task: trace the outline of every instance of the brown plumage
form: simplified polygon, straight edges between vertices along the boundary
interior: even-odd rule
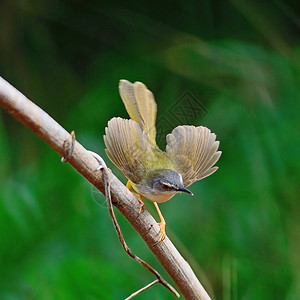
[[[219,143],[216,139],[216,135],[207,128],[202,126],[198,127],[185,125],[176,127],[166,138],[167,142],[166,151],[160,150],[156,144],[155,138],[156,134],[155,124],[157,108],[153,95],[142,82],[131,83],[125,80],[121,80],[119,86],[120,94],[131,120],[127,120],[120,118],[114,118],[109,121],[105,133],[104,140],[106,147],[106,152],[111,161],[121,170],[128,179],[128,189],[132,187],[141,195],[154,202],[161,219],[159,242],[165,237],[165,222],[162,215],[159,210],[157,203],[161,203],[169,200],[178,192],[193,193],[185,188],[189,186],[194,182],[202,179],[214,173],[219,168],[213,165],[218,161],[222,151],[218,151]],[[137,198],[141,203],[141,197]]]

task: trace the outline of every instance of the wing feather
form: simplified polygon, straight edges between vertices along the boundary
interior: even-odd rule
[[[128,179],[135,183],[140,181],[146,169],[146,161],[151,155],[151,149],[149,141],[145,133],[137,122],[120,118],[114,118],[109,121],[105,131],[104,141],[106,146],[106,154],[115,165],[117,167],[121,170]]]
[[[218,167],[213,167],[218,160],[221,154],[221,151],[217,151],[219,146],[219,141],[216,141],[216,135],[207,128],[202,126],[197,127],[191,126],[178,126],[173,130],[171,134],[167,135],[167,144],[166,151],[167,155],[176,167],[178,173],[182,176],[185,188],[194,182],[202,179],[210,175],[216,171]]]

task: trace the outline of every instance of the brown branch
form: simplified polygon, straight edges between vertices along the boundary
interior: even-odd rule
[[[167,236],[163,242],[157,243],[156,244],[159,232],[159,227],[154,219],[147,210],[140,214],[139,211],[140,206],[135,197],[112,173],[110,179],[112,202],[131,224],[147,244],[150,250],[154,253],[165,269],[169,274],[186,299],[210,299],[207,293],[200,283],[189,265],[180,254]],[[27,98],[2,78],[0,76],[0,105],[21,122],[27,126],[39,136],[51,147],[62,156],[66,156],[64,144],[65,140],[71,140],[71,135],[45,112]],[[91,154],[79,143],[75,140],[72,156],[68,158],[68,162],[80,173],[104,194],[105,189],[101,172],[95,172],[98,166],[97,162]]]

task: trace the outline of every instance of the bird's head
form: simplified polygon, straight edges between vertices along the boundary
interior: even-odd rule
[[[139,185],[140,190],[142,187],[141,195],[144,191],[144,196],[148,199],[152,201],[158,202],[158,203],[167,201],[171,198],[178,192],[184,192],[193,195],[191,191],[185,188],[183,183],[182,176],[176,172],[172,170],[168,169],[157,169],[159,170],[152,171]]]

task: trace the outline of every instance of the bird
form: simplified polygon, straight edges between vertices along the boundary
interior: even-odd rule
[[[157,105],[151,91],[141,82],[137,81],[133,83],[123,79],[119,83],[119,94],[131,119],[116,117],[109,120],[105,129],[104,142],[106,147],[105,152],[113,164],[124,174],[128,181],[126,186],[131,192],[134,188],[134,193],[141,205],[140,214],[144,211],[145,206],[142,197],[153,202],[160,217],[158,242],[164,241],[166,234],[165,229],[166,223],[158,205],[171,199],[176,193],[183,192],[192,195],[194,194],[187,188],[193,183],[213,174],[218,168],[215,164],[219,159],[222,152],[218,151],[219,143],[216,139],[216,135],[209,129],[203,126],[182,125],[175,128],[166,137],[167,144],[164,152],[156,144],[156,124]]]

